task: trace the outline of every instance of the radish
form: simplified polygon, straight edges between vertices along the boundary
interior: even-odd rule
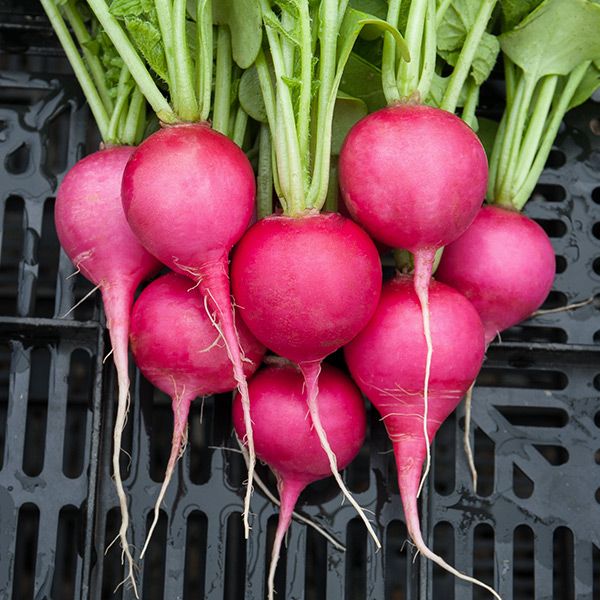
[[[520,213],[496,206],[485,206],[479,212],[475,220],[463,235],[446,247],[436,274],[437,279],[457,289],[471,301],[481,317],[485,331],[486,344],[490,344],[498,333],[521,322],[541,306],[551,289],[555,273],[555,258],[553,248],[547,235],[537,223]]]
[[[330,447],[318,412],[318,381],[322,360],[348,342],[367,324],[377,305],[380,293],[382,272],[377,249],[364,231],[351,221],[335,213],[317,214],[301,217],[271,216],[257,222],[244,236],[234,252],[231,269],[232,286],[241,317],[258,340],[278,354],[298,364],[305,378],[309,411],[317,433],[330,462],[331,471],[350,502],[359,509],[339,476],[335,452]],[[375,539],[375,534],[365,517],[365,522]]]
[[[463,235],[445,248],[436,276],[441,281],[455,288],[468,298],[476,308],[484,324],[486,345],[490,344],[499,332],[515,325],[532,314],[544,301],[552,287],[555,271],[555,260],[553,248],[544,230],[536,223],[527,217],[515,211],[495,206],[484,206],[479,212],[475,220]],[[477,475],[470,440],[472,389],[467,392],[465,403],[465,419],[464,446],[475,489],[477,488]]]
[[[148,534],[140,557],[143,557],[159,517],[159,509],[177,462],[184,448],[190,404],[197,397],[232,391],[237,384],[226,348],[219,342],[220,338],[203,306],[201,293],[197,290],[190,290],[189,279],[171,273],[157,279],[145,289],[135,303],[131,318],[130,342],[136,363],[146,378],[156,387],[171,397],[174,417],[174,426],[171,451],[163,483],[156,502],[153,522]],[[244,375],[249,376],[256,370],[264,354],[264,347],[256,341],[241,322],[237,328],[239,342],[244,358]]]
[[[467,125],[451,113],[428,106],[408,104],[398,104],[378,111],[366,117],[353,127],[343,145],[339,162],[340,189],[349,212],[377,240],[390,246],[409,250],[414,256],[414,285],[423,313],[422,320],[427,347],[424,388],[425,416],[428,408],[429,381],[433,350],[429,332],[430,328],[428,293],[436,251],[458,237],[471,223],[482,203],[487,183],[487,160],[482,146],[477,137]],[[428,432],[424,430],[427,459],[423,482],[430,464]]]
[[[477,312],[466,298],[446,285],[433,281],[430,286],[431,340],[435,350],[432,358],[429,390],[430,404],[426,415],[424,409],[424,386],[425,358],[428,351],[424,337],[420,303],[411,276],[400,275],[385,284],[377,311],[365,329],[345,347],[346,362],[355,381],[381,414],[393,446],[398,472],[398,480],[408,533],[421,553],[458,577],[480,585],[499,598],[493,590],[484,584],[457,571],[427,547],[421,536],[417,504],[420,476],[426,455],[423,425],[425,420],[429,439],[433,439],[441,424],[455,408],[477,375],[483,362],[485,348],[483,327]]]
[[[250,406],[254,429],[255,447],[258,458],[267,463],[277,478],[280,503],[279,519],[272,550],[268,581],[268,599],[273,600],[275,573],[282,543],[291,521],[292,512],[300,494],[309,484],[332,475],[328,456],[323,450],[318,434],[306,417],[307,394],[301,373],[291,365],[266,368],[260,371],[249,382]],[[319,380],[319,393],[317,401],[322,425],[337,460],[338,468],[342,469],[354,459],[363,443],[366,430],[366,418],[363,398],[359,391],[350,379],[340,371],[328,365],[324,365]],[[246,434],[241,398],[238,393],[233,404],[233,422],[238,437],[244,438]]]
[[[243,368],[243,358],[236,329],[231,301],[228,273],[228,253],[247,227],[253,213],[255,192],[255,180],[250,163],[241,149],[225,136],[215,131],[205,124],[191,124],[167,127],[150,136],[133,154],[123,174],[122,199],[127,220],[140,241],[150,252],[173,270],[193,280],[200,290],[206,310],[223,339],[234,370],[234,376],[247,406],[247,386]],[[252,431],[249,415],[246,410],[249,448],[251,461],[243,519],[248,529],[248,514],[254,466]]]
[[[119,534],[123,551],[129,563],[129,577],[133,583],[133,558],[127,541],[128,517],[127,501],[123,487],[120,470],[121,438],[129,403],[128,340],[131,308],[135,291],[141,282],[160,269],[160,263],[143,248],[132,233],[125,219],[120,196],[121,179],[126,164],[133,151],[134,147],[116,146],[96,152],[79,161],[66,175],[58,190],[55,207],[55,220],[58,237],[63,248],[78,270],[101,290],[111,341],[118,382],[118,402],[114,434],[113,469],[122,518]]]

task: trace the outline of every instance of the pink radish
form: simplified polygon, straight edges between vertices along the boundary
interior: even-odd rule
[[[258,372],[249,383],[251,413],[254,426],[255,449],[258,457],[267,463],[276,476],[281,504],[278,524],[274,542],[268,579],[268,599],[273,600],[275,573],[282,543],[290,524],[293,510],[300,494],[308,484],[332,475],[328,456],[323,450],[319,437],[306,415],[307,394],[301,373],[291,365],[266,368]],[[338,468],[343,469],[354,459],[363,443],[366,429],[366,420],[364,402],[359,391],[349,378],[340,371],[328,365],[324,365],[319,380],[319,394],[317,400],[321,422],[332,450],[336,457]],[[238,393],[233,403],[233,422],[238,437],[243,438],[246,433],[241,399]]]
[[[174,426],[171,451],[163,483],[155,506],[154,519],[141,554],[142,559],[158,520],[160,506],[185,442],[190,403],[197,397],[230,391],[237,387],[229,356],[202,303],[201,293],[197,290],[190,290],[189,279],[171,273],[157,279],[145,289],[137,300],[132,311],[130,341],[136,363],[146,378],[155,386],[171,397],[174,417]],[[244,356],[244,375],[249,376],[256,370],[264,354],[264,348],[248,331],[241,322],[237,328],[240,346]]]
[[[542,228],[532,220],[518,212],[495,206],[485,206],[480,210],[471,226],[455,241],[446,247],[435,277],[458,290],[470,300],[478,311],[484,325],[487,344],[491,343],[498,333],[521,322],[541,306],[551,289],[555,274],[555,256],[550,240]]]
[[[234,369],[234,375],[245,403],[250,458],[249,475],[244,512],[244,521],[246,537],[249,531],[248,515],[255,461],[251,426],[248,410],[247,387],[231,301],[228,274],[228,253],[242,236],[254,211],[255,181],[251,165],[242,150],[227,137],[213,130],[205,123],[170,126],[158,131],[141,144],[131,158],[123,175],[122,196],[126,217],[132,229],[144,247],[172,269],[192,279],[200,287],[206,308],[223,339]]]
[[[330,448],[320,420],[317,401],[319,372],[324,358],[351,340],[366,324],[376,308],[380,293],[382,272],[377,250],[367,234],[356,224],[336,213],[323,214],[315,213],[300,217],[272,216],[261,220],[248,230],[235,250],[231,266],[232,287],[241,316],[257,339],[279,355],[298,363],[306,381],[308,406],[315,429],[330,460],[330,468],[344,494],[361,515],[375,540],[379,543],[370,524],[355,501],[346,489],[338,473],[336,455]]]
[[[543,303],[551,289],[555,273],[555,260],[553,248],[545,232],[538,224],[518,212],[496,206],[485,206],[478,213],[473,223],[459,238],[445,248],[436,276],[440,280],[457,289],[471,301],[481,317],[485,331],[486,344],[490,344],[499,332],[515,325],[531,315]],[[464,446],[473,479],[473,486],[477,489],[477,475],[470,440],[472,389],[466,394]]]
[[[129,401],[128,342],[130,315],[134,292],[141,282],[159,269],[160,265],[139,243],[131,231],[124,216],[120,194],[121,180],[126,163],[134,151],[133,147],[116,146],[101,150],[82,159],[68,172],[58,190],[55,208],[55,220],[58,237],[63,248],[78,270],[101,290],[111,341],[118,382],[118,403],[114,434],[113,469],[122,518],[119,534],[123,550],[129,565],[128,575],[136,593],[132,557],[127,539],[128,519],[127,501],[123,487],[119,463],[122,430],[125,423]]]
[[[345,347],[346,362],[355,381],[381,414],[393,446],[398,472],[398,480],[408,533],[421,553],[458,577],[482,586],[498,597],[492,589],[472,578],[458,572],[430,550],[422,539],[417,504],[420,477],[426,455],[423,423],[425,419],[429,439],[433,439],[441,424],[455,408],[481,368],[485,347],[483,326],[475,309],[465,297],[446,285],[433,281],[430,287],[431,339],[435,351],[431,362],[429,410],[426,416],[424,409],[424,379],[427,345],[423,335],[423,325],[420,304],[411,277],[402,275],[385,284],[377,311],[365,329]]]
[[[452,113],[425,105],[396,104],[366,116],[352,128],[343,145],[339,161],[340,189],[347,207],[351,214],[375,239],[392,247],[405,249],[413,253],[415,268],[414,284],[423,314],[422,320],[427,348],[425,360],[424,387],[425,416],[427,417],[432,349],[429,312],[428,291],[436,251],[459,237],[473,220],[482,203],[486,190],[488,172],[486,155],[478,138],[468,126]],[[427,460],[422,485],[430,464],[428,432],[424,429]]]

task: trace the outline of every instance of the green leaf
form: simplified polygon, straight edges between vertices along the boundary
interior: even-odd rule
[[[149,0],[113,0],[110,6],[110,11],[113,16],[120,18],[127,18],[139,16],[154,9],[153,3]]]
[[[360,99],[347,95],[339,91],[335,103],[332,127],[331,153],[335,156],[339,156],[343,142],[353,125],[368,114],[368,106]]]
[[[597,89],[600,89],[600,64],[592,63],[586,72],[581,82],[575,92],[569,104],[568,111],[588,100]]]
[[[218,25],[227,25],[230,29],[232,40],[232,56],[237,65],[243,69],[249,68],[254,62],[262,45],[262,15],[259,7],[258,0],[213,0],[213,22]]]
[[[152,70],[164,81],[168,83],[168,74],[165,53],[160,31],[154,24],[147,20],[136,17],[125,19],[125,25],[133,40],[136,46]]]
[[[262,123],[267,123],[267,116],[264,102],[259,82],[258,74],[256,68],[253,66],[244,71],[241,77],[238,93],[238,98],[241,106],[246,113],[253,119]]]
[[[500,36],[501,47],[508,57],[527,74],[537,80],[546,75],[566,75],[584,61],[600,58],[600,5],[589,0],[545,0],[517,26],[512,30]]]
[[[367,105],[369,112],[373,112],[387,105],[383,90],[380,69],[375,66],[353,52],[350,54],[343,73],[340,85],[340,90],[351,96],[360,99]]]
[[[500,49],[500,43],[496,37],[486,32],[484,32],[480,43],[475,54],[471,68],[470,74],[479,87],[489,76],[496,62]],[[450,66],[455,66],[458,60],[461,50],[449,51],[438,49],[438,53]]]
[[[468,32],[475,22],[479,6],[479,2],[472,0],[454,0],[445,12],[444,17],[437,31],[437,46],[439,50],[450,52],[461,50]]]
[[[408,48],[404,39],[397,29],[385,21],[376,17],[349,7],[345,14],[340,28],[338,48],[338,68],[343,68],[351,53],[354,44],[361,30],[366,26],[373,26],[378,28],[382,33],[386,31],[392,34],[395,39],[397,50],[405,61],[411,60]]]
[[[507,30],[511,29],[519,23],[543,1],[541,0],[500,0],[500,4],[503,16],[503,29]]]
[[[446,11],[444,18],[438,29],[437,46],[439,55],[451,66],[455,66],[469,31],[474,26],[480,6],[478,1],[470,0],[455,0]],[[500,49],[500,45],[497,38],[489,33],[484,32],[474,57],[470,73],[477,85],[481,85],[489,76],[496,62]]]
[[[285,29],[281,22],[277,18],[270,14],[265,14],[263,18],[266,26],[271,28],[284,37],[294,45],[298,47],[300,45],[300,41],[294,35],[295,32]]]
[[[349,6],[354,9],[366,13],[383,20],[386,20],[388,9],[386,0],[349,0]]]

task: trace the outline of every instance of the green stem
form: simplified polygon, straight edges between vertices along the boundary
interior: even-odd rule
[[[282,50],[279,37],[267,23],[265,23],[267,36],[275,73],[276,83],[276,104],[275,127],[273,135],[277,141],[275,154],[279,179],[281,186],[281,191],[285,197],[286,207],[289,215],[301,214],[305,209],[305,199],[304,180],[297,135],[294,111],[291,95],[288,85],[284,81],[285,73]],[[264,15],[268,15],[274,19],[278,18],[272,11],[268,0],[261,0],[261,8]],[[285,144],[279,144],[282,140]]]
[[[120,143],[119,136],[119,127],[122,116],[125,111],[133,85],[131,81],[130,72],[125,64],[121,69],[117,90],[117,97],[109,125],[107,142],[115,144]]]
[[[144,139],[146,132],[148,122],[147,121],[147,103],[145,97],[144,99],[142,94],[143,101],[142,106],[138,114],[138,119],[137,126],[134,138],[134,142],[136,145],[140,143]],[[135,89],[139,92],[139,87]]]
[[[312,37],[310,27],[310,15],[308,2],[300,2],[299,7],[299,25],[301,45],[300,48],[300,78],[301,82],[298,115],[298,129],[299,149],[301,158],[305,173],[307,173],[310,160],[309,133],[310,129],[310,120],[312,93],[312,69],[313,71]]]
[[[327,195],[331,149],[331,136],[333,109],[341,72],[338,79],[336,72],[336,55],[338,31],[337,29],[338,17],[336,0],[322,0],[321,7],[321,17],[319,37],[320,45],[319,78],[320,82],[317,101],[317,107],[315,151],[315,158],[312,179],[307,200],[307,207],[321,209],[326,199]]]
[[[177,84],[177,95],[173,98],[173,102],[175,110],[182,120],[193,122],[198,121],[199,117],[198,103],[196,99],[193,66],[187,42],[186,24],[187,4],[186,0],[174,0],[173,10],[174,48],[174,62],[176,70]]]
[[[436,29],[440,27],[448,8],[449,8],[453,1],[454,0],[442,0],[442,1],[436,12]]]
[[[177,95],[177,71],[175,61],[175,54],[173,48],[173,39],[172,35],[173,25],[172,4],[172,0],[154,0],[155,8],[166,60],[168,76],[168,84],[171,100],[174,106]]]
[[[140,114],[144,112],[145,106],[145,99],[137,86],[136,86],[133,92],[128,110],[121,140],[123,144],[131,145],[135,145],[139,142],[138,134]]]
[[[331,212],[338,212],[338,191],[339,193],[338,178],[337,157],[332,157],[331,159],[329,176],[328,181],[328,185],[326,198],[324,206],[324,210]]]
[[[451,76],[443,98],[441,104],[441,108],[450,112],[454,113],[456,109],[460,93],[465,83],[471,69],[475,55],[492,14],[496,4],[497,0],[481,0],[475,22],[468,33]]]
[[[425,49],[423,55],[423,65],[417,89],[423,102],[428,95],[435,71],[437,52],[437,37],[435,21],[435,0],[428,0],[427,12],[426,12],[424,29]]]
[[[535,158],[540,141],[544,131],[547,118],[550,111],[552,102],[558,81],[558,76],[554,75],[549,75],[544,78],[536,100],[525,137],[516,162],[516,166],[514,172],[508,175],[508,188],[510,195],[520,188],[526,178]]]
[[[213,61],[213,36],[212,13],[212,0],[203,0],[197,2],[197,13],[196,17],[198,54],[196,62],[197,66],[197,73],[198,91],[197,95],[199,104],[199,117],[201,121],[206,121],[209,115],[211,106],[212,83]]]
[[[62,46],[89,105],[103,140],[108,142],[107,137],[109,123],[109,117],[99,94],[79,52],[57,7],[52,0],[41,0],[41,3]]]
[[[472,78],[467,81],[467,94],[466,99],[461,116],[462,120],[474,130],[476,129],[476,120],[475,113],[479,98],[479,94],[480,88]]]
[[[489,167],[487,197],[488,201],[493,202],[494,198],[498,167],[500,155],[500,145],[498,141],[503,139],[506,127],[507,116],[506,112],[502,118],[499,125],[493,147],[491,156],[489,160]]]
[[[516,85],[515,78],[516,80],[516,68],[514,64],[510,60],[506,54],[503,54],[502,57],[504,64],[505,79],[506,91],[506,97],[507,105],[511,105],[514,100]]]
[[[273,193],[272,170],[272,152],[271,139],[268,126],[264,124],[260,126],[259,139],[259,151],[257,181],[257,214],[259,220],[271,214],[273,210]]]
[[[504,169],[498,172],[500,178],[500,186],[497,193],[496,201],[501,204],[510,204],[511,200],[509,194],[511,179],[519,157],[525,126],[534,92],[537,85],[537,80],[525,74],[523,75],[525,82],[520,102],[515,101],[516,108],[515,113],[514,128],[512,132],[508,132],[510,141],[508,152],[501,156],[501,161],[499,164],[499,169]],[[501,162],[503,158],[506,158],[505,162]]]
[[[391,104],[400,101],[400,96],[396,74],[396,42],[391,33],[385,31],[384,38],[382,60],[382,84],[384,95],[388,104]],[[387,16],[386,21],[395,27],[398,26],[399,15],[401,0],[389,0]]]
[[[238,107],[236,113],[231,135],[231,139],[242,149],[244,141],[245,138],[248,120],[248,116],[242,107]]]
[[[160,91],[129,39],[117,21],[110,13],[105,0],[87,0],[87,3],[94,13],[114,45],[121,57],[127,65],[134,79],[151,106],[158,116],[160,120],[166,123],[177,123],[177,118],[163,95]]]
[[[398,70],[397,76],[399,92],[401,97],[408,98],[417,90],[421,68],[421,56],[423,32],[428,3],[424,0],[419,0],[411,2],[406,29],[404,37],[409,49],[411,59],[410,62],[401,61]]]
[[[112,112],[113,106],[113,101],[110,95],[106,82],[104,69],[98,57],[89,51],[87,45],[92,39],[92,38],[72,0],[69,0],[63,7],[65,15],[71,26],[89,69],[97,90],[108,113]]]
[[[255,62],[262,95],[265,107],[272,149],[271,152],[271,170],[274,188],[281,201],[284,211],[287,210],[287,205],[283,195],[278,169],[278,165],[285,154],[285,143],[281,138],[281,134],[276,127],[276,117],[275,94],[271,79],[271,75],[265,58],[264,51],[260,50]],[[276,160],[278,155],[281,160]]]
[[[497,134],[494,142],[493,153],[498,153],[497,166],[493,183],[493,192],[491,197],[495,200],[500,190],[501,183],[506,171],[512,143],[515,133],[515,128],[519,111],[522,105],[525,88],[525,76],[522,76],[518,81],[515,88],[512,103],[507,103],[503,119],[506,123],[502,137]]]
[[[218,26],[216,60],[216,73],[213,112],[213,121],[212,125],[215,130],[227,135],[229,130],[229,121],[231,102],[231,76],[233,63],[232,61],[231,38],[229,30],[226,25]]]
[[[521,210],[529,198],[544,168],[547,159],[561,124],[564,115],[568,109],[572,98],[592,61],[586,61],[574,69],[570,74],[558,102],[552,111],[548,122],[545,128],[545,132],[543,137],[534,162],[525,181],[512,200],[512,204],[517,210]]]

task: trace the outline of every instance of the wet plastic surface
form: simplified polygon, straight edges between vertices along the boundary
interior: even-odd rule
[[[102,364],[106,350],[98,296],[91,299],[61,319],[90,288],[60,251],[52,221],[53,195],[66,169],[96,143],[86,108],[65,63],[51,52],[39,54],[37,42],[50,38],[38,17],[33,32],[16,10],[4,20],[6,2],[0,2],[0,195],[2,203],[0,277],[0,598],[75,599],[133,598],[130,590],[113,591],[124,577],[117,545],[105,552],[117,532],[118,516],[110,469],[114,382],[110,359]],[[425,538],[453,564],[495,586],[505,600],[592,600],[600,597],[600,313],[600,139],[590,121],[600,116],[600,105],[590,102],[570,114],[527,213],[538,220],[551,236],[557,255],[557,278],[546,309],[596,296],[596,301],[581,309],[537,317],[503,335],[502,343],[492,345],[474,396],[474,448],[481,481],[476,494],[472,490],[462,447],[462,407],[442,428],[436,442],[433,472],[422,503]],[[189,445],[167,492],[159,525],[139,576],[144,600],[207,598],[211,600],[263,599],[269,553],[277,511],[257,489],[253,499],[254,520],[251,540],[244,542],[240,518],[245,470],[231,435],[230,400],[223,396],[206,400],[203,413],[198,400],[191,411]],[[302,496],[299,508],[348,546],[343,554],[306,526],[294,522],[277,579],[281,598],[312,600],[482,599],[488,597],[412,556],[406,537],[390,448],[382,424],[372,412],[366,447],[344,476],[360,503],[372,510],[385,549],[377,554],[363,529],[330,480],[314,485]],[[169,401],[136,374],[131,417],[125,435],[126,487],[131,499],[134,545],[141,547],[168,457],[172,420]],[[23,54],[24,30],[33,42]]]

